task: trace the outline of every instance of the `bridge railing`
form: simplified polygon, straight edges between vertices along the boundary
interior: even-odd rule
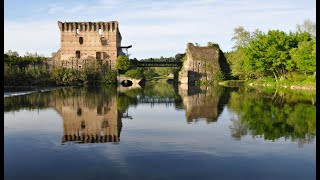
[[[139,61],[137,64],[138,67],[178,67],[182,66],[182,62],[166,61]]]

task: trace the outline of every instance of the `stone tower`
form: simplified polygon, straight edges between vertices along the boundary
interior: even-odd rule
[[[58,21],[58,25],[60,30],[60,48],[56,54],[53,58],[54,65],[59,66],[65,67],[69,68],[80,69],[87,63],[88,63],[88,59],[95,60],[100,60],[104,63],[108,64],[109,68],[114,68],[115,61],[118,55],[122,54],[121,47],[121,40],[122,38],[119,29],[119,25],[117,21],[103,22],[62,22]]]
[[[191,43],[187,43],[186,55],[186,59],[183,63],[182,69],[181,70],[179,74],[179,81],[183,84],[194,84],[196,80],[197,81],[211,81],[213,76],[213,74],[217,73],[221,71],[220,64],[219,60],[222,52],[219,47],[220,46],[216,45],[212,47],[199,46],[195,46]]]

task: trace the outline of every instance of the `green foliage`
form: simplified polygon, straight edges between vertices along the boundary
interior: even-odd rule
[[[87,63],[81,71],[79,71],[80,76],[82,74],[85,79],[85,82],[92,85],[95,84],[95,85],[99,84],[100,79],[103,71],[106,71],[106,69],[103,69],[101,62],[94,60],[96,59],[92,59],[87,61],[92,63]],[[105,66],[104,68],[106,68]]]
[[[249,65],[248,67],[246,63],[245,64],[245,59],[246,55],[244,49],[242,48],[235,51],[226,53],[225,52],[225,56],[230,66],[232,76],[240,79],[244,79],[248,78],[254,74],[251,70]]]
[[[212,47],[219,48],[220,49],[219,45],[216,43],[212,42],[208,42],[207,45],[208,47]]]
[[[13,56],[17,57],[20,55],[15,51],[8,50],[5,54],[9,56]]]
[[[186,53],[180,54],[182,53],[179,53],[175,55],[175,60],[178,61],[184,61],[182,60],[186,55]]]
[[[225,74],[223,72],[219,71],[217,71],[217,72],[212,74],[212,80],[215,82],[219,82],[225,80]]]
[[[230,97],[228,107],[232,111],[236,112],[240,117],[234,121],[234,125],[231,126],[232,136],[236,139],[241,139],[241,137],[250,133],[253,137],[263,137],[268,140],[276,140],[282,137],[300,142],[309,142],[315,138],[316,126],[316,107],[309,103],[303,103],[299,100],[294,102],[287,98],[288,96],[284,94],[275,93],[270,95],[249,90],[244,89],[239,92],[233,92]],[[291,103],[283,103],[287,101]]]
[[[159,74],[157,74],[154,68],[146,68],[143,72],[145,79],[149,80],[155,77],[159,76]]]
[[[299,41],[298,48],[295,48],[291,49],[290,54],[294,63],[295,63],[298,70],[299,71],[303,73],[312,73],[316,71],[316,41],[314,40],[310,41],[306,41],[300,42]]]
[[[161,56],[160,58],[149,58],[139,60],[141,61],[158,61],[156,62],[162,61],[166,61],[166,62],[170,61],[174,61],[179,60],[174,57],[167,57],[169,58]],[[181,54],[177,56],[178,55],[176,55],[179,59],[181,55]]]
[[[233,41],[235,41],[235,46],[232,48],[235,49],[242,48],[247,46],[250,41],[250,32],[245,30],[244,27],[240,26],[235,28],[234,29],[234,34],[232,38],[230,39]]]
[[[176,93],[178,92],[175,92],[173,85],[165,83],[148,83],[145,88],[144,88],[142,93],[139,95],[144,96],[158,98],[180,98],[179,94]]]
[[[143,78],[144,76],[143,72],[141,68],[135,68],[137,69],[132,69],[128,70],[125,74],[125,76],[137,79]]]
[[[8,54],[4,54],[4,66],[5,70],[4,77],[4,82],[5,86],[19,86],[42,85],[46,86],[57,85],[80,85],[82,84],[97,85],[102,82],[106,83],[109,81],[113,81],[115,84],[115,80],[110,80],[116,75],[108,73],[108,67],[101,62],[90,56],[87,60],[88,63],[80,70],[67,68],[55,67],[50,68],[47,62],[47,58],[39,56],[37,53],[26,53],[26,55],[22,57],[16,56],[17,53],[11,52],[9,50]],[[101,80],[102,76],[105,79]]]
[[[225,53],[226,57],[231,69],[231,75],[236,79],[243,79],[247,80],[252,79],[258,79],[263,78],[259,81],[264,81],[266,79],[262,77],[273,76],[277,84],[282,84],[289,81],[287,74],[295,71],[306,74],[315,73],[316,69],[315,63],[316,57],[316,42],[310,38],[315,38],[315,24],[309,20],[305,20],[303,25],[297,25],[297,33],[288,33],[278,30],[269,30],[267,34],[263,33],[258,29],[252,32],[247,31],[241,26],[234,29],[234,35],[231,39],[235,41],[234,51]]]
[[[261,75],[259,76],[274,75],[276,79],[279,77],[284,78],[287,72],[293,70],[294,65],[292,60],[290,56],[290,49],[297,47],[299,40],[307,40],[311,38],[306,34],[296,34],[292,33],[286,34],[285,32],[277,30],[271,30],[266,34],[262,34],[258,35],[256,40],[250,41],[249,46],[245,50],[246,56],[245,60],[245,64],[251,68],[254,72],[261,73]]]
[[[36,85],[50,85],[51,83],[49,77],[50,76],[48,70],[47,62],[47,58],[36,55],[32,55],[28,53],[27,52],[28,56],[20,57],[17,52],[8,51],[7,54],[4,54],[4,85],[7,86],[15,86],[17,85],[22,86],[27,85],[25,86]]]
[[[81,81],[81,79],[78,72],[75,70],[67,68],[54,67],[51,72],[51,77],[50,75],[51,80],[55,82],[56,85],[75,85],[77,81],[78,82]],[[85,77],[82,79],[82,82],[86,79]]]
[[[155,72],[160,76],[162,77],[166,77],[173,73],[173,68],[167,67],[166,68],[162,67],[157,67],[159,68],[155,68]]]
[[[124,113],[128,108],[130,104],[130,102],[129,98],[124,95],[119,94],[119,95],[116,101],[117,101],[117,108],[120,112]]]
[[[127,71],[131,66],[131,63],[128,57],[121,55],[117,57],[115,65],[116,68],[123,71]]]
[[[110,70],[106,72],[106,74],[101,77],[100,84],[102,85],[115,84],[117,80],[117,73],[114,71]]]

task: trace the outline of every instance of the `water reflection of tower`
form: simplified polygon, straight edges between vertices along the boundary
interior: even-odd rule
[[[116,97],[105,99],[102,101],[98,99],[102,97],[94,97],[93,99],[89,99],[83,96],[77,96],[59,100],[56,100],[55,104],[55,108],[59,113],[62,117],[63,121],[63,132],[62,143],[70,142],[79,143],[97,143],[112,142],[116,143],[120,141],[120,134],[122,126],[121,117],[120,113],[117,108],[116,101]]]
[[[201,87],[187,85],[185,88],[183,85],[179,87],[179,94],[181,95],[186,112],[186,118],[188,123],[197,121],[200,119],[206,119],[207,123],[216,122],[223,109],[229,98],[229,93],[215,87]]]

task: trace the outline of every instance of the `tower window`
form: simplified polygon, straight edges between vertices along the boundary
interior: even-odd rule
[[[101,52],[96,52],[96,58],[97,60],[101,60]]]
[[[76,51],[76,58],[80,58],[80,51]]]
[[[79,43],[82,44],[83,44],[83,37],[79,37]]]

